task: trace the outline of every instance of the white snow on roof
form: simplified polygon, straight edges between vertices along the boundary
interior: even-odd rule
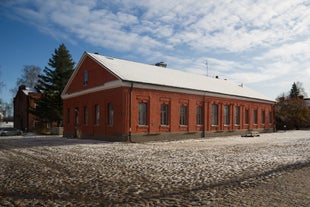
[[[154,65],[150,65],[114,58],[103,56],[98,54],[88,53],[87,54],[100,64],[104,66],[123,81],[127,81],[134,82],[151,84],[193,90],[230,95],[256,99],[273,102],[276,101],[272,99],[251,89],[244,86],[241,86],[231,81],[213,78],[197,74],[167,68],[159,67]]]
[[[22,90],[25,95],[29,95],[29,93],[38,93],[36,89],[35,88],[25,87],[27,88]]]

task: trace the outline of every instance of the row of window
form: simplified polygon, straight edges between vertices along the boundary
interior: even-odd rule
[[[218,106],[217,104],[213,104],[212,107],[212,125],[218,125]],[[231,115],[230,109],[231,109],[229,105],[225,105],[224,108],[224,125],[230,125],[230,113]],[[235,125],[240,125],[240,106],[235,106],[234,115],[234,121]],[[249,109],[245,109],[244,112],[244,124],[249,124]],[[253,112],[253,124],[258,124],[258,109],[254,109]],[[261,110],[261,116],[260,116],[262,125],[263,124],[265,124],[265,110]],[[272,123],[272,112],[269,112],[268,115],[268,123]]]
[[[147,103],[139,103],[138,107],[138,123],[141,127],[147,125]],[[160,107],[160,125],[165,126],[169,125],[169,105],[164,103]],[[182,127],[188,125],[188,105],[180,105],[180,112],[179,123]],[[216,104],[212,104],[212,125],[217,126],[219,123],[219,106]],[[114,111],[112,103],[107,103],[107,124],[112,126],[114,121]],[[230,123],[231,108],[229,105],[225,105],[223,110],[224,116],[224,125],[229,127]],[[196,125],[203,125],[203,110],[202,106],[196,106]],[[100,118],[100,106],[95,104],[94,109],[94,124],[99,126]],[[240,106],[235,106],[234,115],[234,125],[240,125]],[[88,125],[89,120],[89,116],[88,107],[84,105],[83,110],[83,124]],[[244,109],[244,124],[249,124],[249,109]],[[254,108],[253,113],[253,124],[258,124],[258,110]],[[75,107],[75,125],[79,125],[79,109]],[[265,111],[261,109],[261,123],[265,125]],[[268,122],[272,124],[272,112],[268,112]],[[70,110],[68,107],[67,112],[67,122],[70,123]]]
[[[113,104],[109,103],[108,102],[107,107],[108,112],[107,123],[108,125],[112,126],[114,121],[114,113]],[[100,107],[97,103],[94,107],[94,123],[95,125],[99,125],[100,121]],[[89,115],[88,108],[89,107],[85,106],[83,108],[83,123],[84,125],[88,125],[89,119]],[[78,107],[74,109],[75,115],[75,125],[78,126],[79,124],[79,116],[80,116]],[[70,115],[70,110],[68,107],[67,112],[67,122],[69,125],[70,121],[70,119],[71,113]]]
[[[138,125],[147,125],[147,103],[139,103],[139,114]],[[161,104],[160,117],[160,125],[169,125],[168,120],[168,104]],[[188,125],[188,107],[185,105],[180,105],[180,114],[179,125]],[[219,110],[217,104],[212,104],[212,125],[217,126],[219,123],[218,118]],[[229,126],[230,124],[231,107],[228,105],[224,105],[224,125]],[[202,106],[197,106],[196,111],[196,125],[203,125],[203,113]],[[240,125],[240,106],[235,106],[234,115],[234,125]],[[244,109],[244,124],[249,124],[249,109]],[[258,124],[258,110],[254,108],[253,113],[253,124]],[[265,125],[265,112],[263,109],[261,112],[261,123]],[[268,119],[269,123],[272,123],[272,112],[269,112]]]
[[[147,125],[147,104],[145,103],[139,103],[138,122],[139,125],[144,126],[142,125]],[[169,125],[169,121],[168,117],[169,113],[168,112],[169,108],[168,104],[166,104],[162,103],[160,109],[160,125],[165,126]],[[181,105],[180,110],[180,125],[187,125],[188,121],[187,116],[187,106],[183,105]],[[202,125],[202,107],[200,106],[198,107],[197,108],[197,125]]]

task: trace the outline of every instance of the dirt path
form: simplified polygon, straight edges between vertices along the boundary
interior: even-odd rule
[[[170,206],[309,206],[310,186],[310,137],[309,131],[298,131],[285,133],[265,134],[258,138],[244,139],[237,137],[219,138],[203,140],[190,140],[174,142],[164,142],[139,144],[117,143],[107,143],[90,140],[79,140],[54,137],[0,137],[0,206]]]

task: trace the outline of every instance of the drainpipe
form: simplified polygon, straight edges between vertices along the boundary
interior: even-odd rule
[[[29,94],[27,98],[26,111],[26,128],[22,131],[27,132],[29,131],[29,113],[30,103],[29,98],[30,100],[30,96]]]
[[[206,136],[206,129],[207,121],[205,117],[206,111],[207,111],[206,106],[206,99],[205,101],[206,97],[204,92],[203,99],[203,105],[202,109],[203,109],[202,113],[203,121],[203,130],[202,137],[205,138]]]
[[[129,127],[128,140],[131,144],[132,142],[131,136],[132,126],[132,96],[133,82],[131,82],[130,92],[129,96],[130,95],[129,110]]]

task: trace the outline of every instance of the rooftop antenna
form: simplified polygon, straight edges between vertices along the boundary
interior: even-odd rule
[[[206,76],[208,76],[208,62],[207,58],[205,62],[206,68]]]

